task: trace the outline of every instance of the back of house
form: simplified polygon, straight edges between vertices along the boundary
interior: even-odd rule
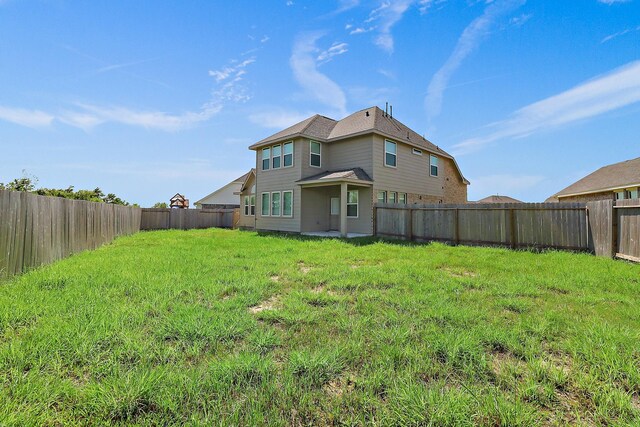
[[[342,234],[353,233],[368,235],[373,233],[373,207],[376,202],[408,204],[419,203],[466,203],[468,182],[463,176],[453,157],[377,107],[372,107],[357,112],[339,121],[317,114],[254,144],[249,148],[256,151],[256,171],[253,186],[244,186],[240,196],[255,197],[254,209],[242,210],[241,215],[252,217],[240,220],[249,223],[252,218],[256,229],[302,233],[336,230]]]

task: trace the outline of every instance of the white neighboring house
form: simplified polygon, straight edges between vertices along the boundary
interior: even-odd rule
[[[195,202],[196,209],[199,209],[240,208],[240,192],[248,176],[253,173],[253,168],[252,170],[199,200]]]

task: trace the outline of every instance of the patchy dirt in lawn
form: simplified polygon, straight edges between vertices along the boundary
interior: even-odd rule
[[[325,384],[323,388],[325,392],[330,396],[338,398],[345,394],[353,391],[355,387],[355,377],[350,374],[348,375],[342,376],[334,379]]]
[[[258,305],[250,307],[249,306],[249,311],[252,313],[257,313],[268,310],[273,310],[279,301],[278,297],[277,296],[273,296],[270,298],[262,302]]]

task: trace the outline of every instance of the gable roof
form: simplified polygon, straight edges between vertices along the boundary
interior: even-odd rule
[[[252,168],[250,171],[237,178],[221,187],[217,189],[211,193],[197,201],[193,204],[196,205],[201,204],[204,200],[209,198],[213,196],[217,193],[221,191],[234,184],[240,187],[244,185],[245,182],[252,173],[255,173],[255,169]]]
[[[605,166],[599,169],[574,183],[557,193],[551,197],[566,197],[575,195],[595,193],[605,191],[612,191],[619,188],[640,186],[640,157],[638,158],[629,160]]]
[[[331,171],[327,171],[298,180],[299,183],[303,183],[311,181],[338,181],[345,180],[369,182],[374,182],[362,168],[356,167],[356,168]]]
[[[453,160],[456,169],[465,183],[469,185],[469,181],[464,178],[456,161],[452,156],[439,147],[391,116],[387,114],[376,105],[356,112],[338,121],[317,114],[257,142],[248,148],[257,149],[261,146],[299,137],[305,137],[328,143],[359,135],[370,133],[376,133],[388,138],[410,145]]]
[[[523,203],[522,201],[515,199],[511,197],[502,195],[499,195],[495,194],[497,195],[492,195],[479,200],[473,203]]]

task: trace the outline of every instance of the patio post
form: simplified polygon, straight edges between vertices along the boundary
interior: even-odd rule
[[[347,188],[347,183],[342,181],[341,185],[340,206],[340,232],[342,237],[347,237],[347,194],[348,196]]]

